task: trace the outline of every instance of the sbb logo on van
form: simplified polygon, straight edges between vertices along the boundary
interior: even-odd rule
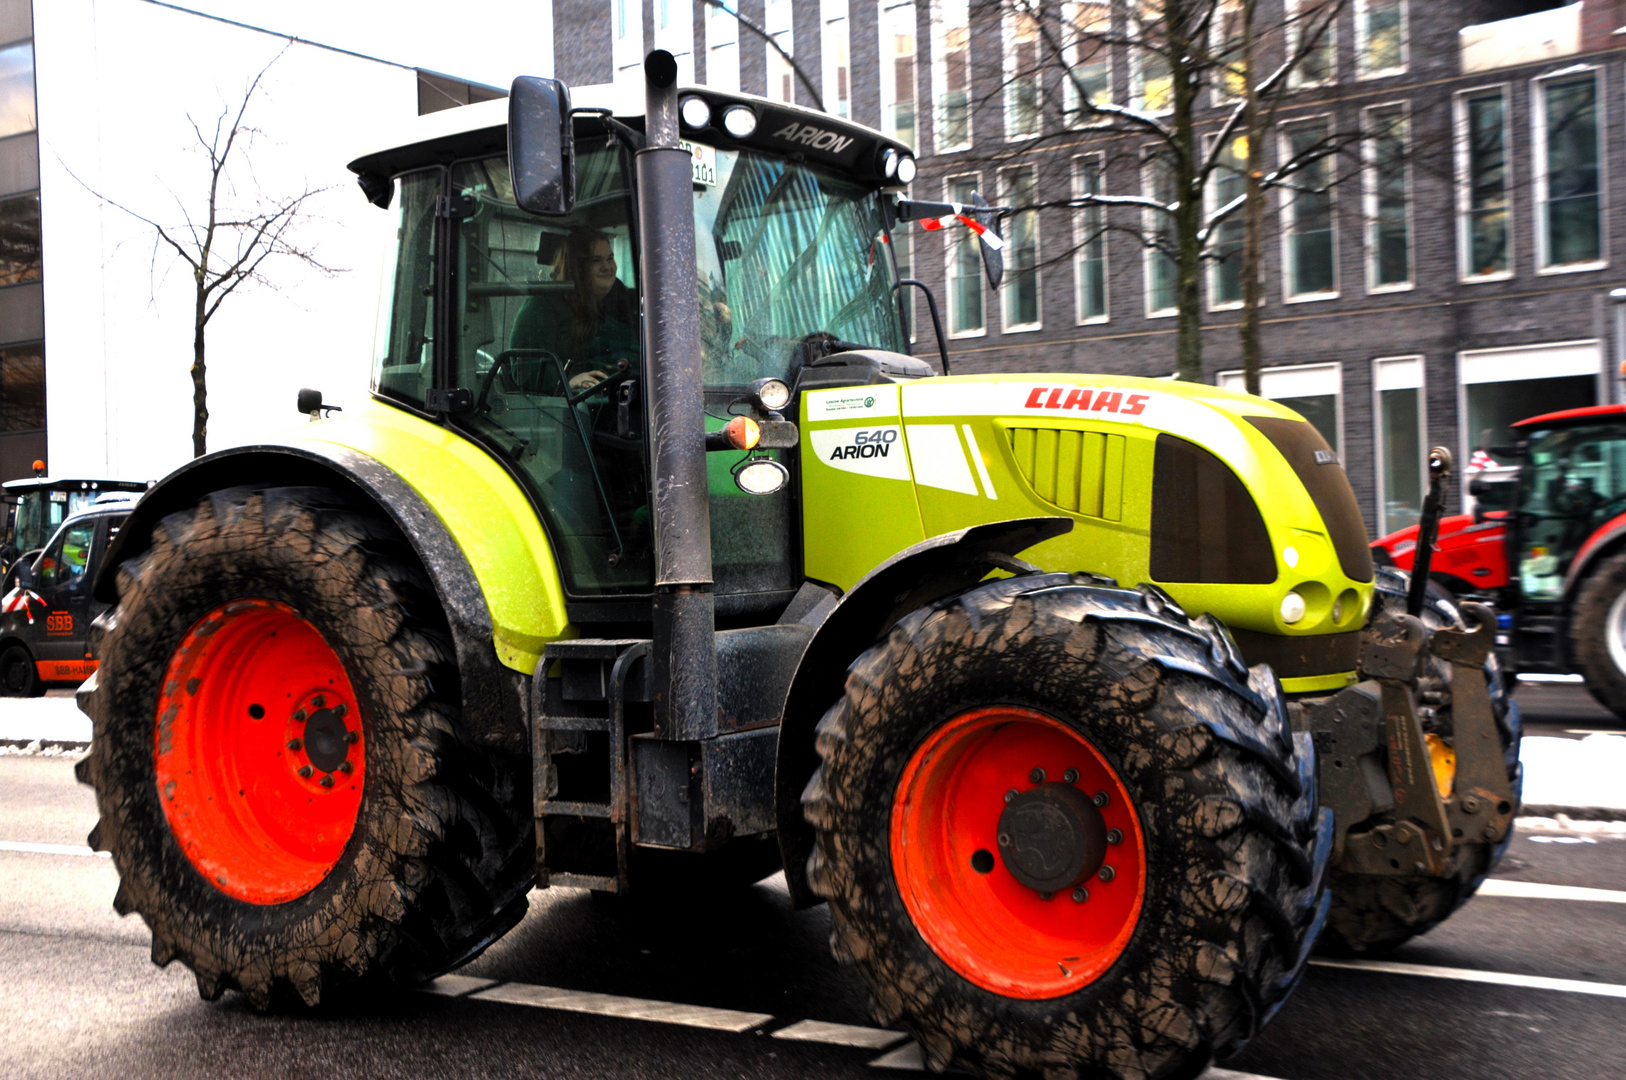
[[[828,460],[862,459],[888,456],[898,438],[898,428],[885,428],[872,431],[861,430],[854,432],[852,442],[845,445],[837,445],[830,454]]]

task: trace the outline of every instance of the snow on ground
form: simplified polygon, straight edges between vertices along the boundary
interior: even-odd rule
[[[1592,734],[1578,740],[1553,737],[1527,736],[1521,744],[1521,760],[1524,766],[1523,802],[1530,805],[1626,808],[1626,735]]]
[[[0,699],[0,741],[30,742],[37,740],[68,742],[87,742],[91,739],[92,725],[89,717],[79,711],[75,699],[71,697],[53,697]]]

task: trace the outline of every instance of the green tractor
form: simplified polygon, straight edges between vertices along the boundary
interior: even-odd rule
[[[890,238],[901,221],[963,217],[986,229],[991,213],[902,197],[915,168],[908,148],[865,128],[785,104],[675,85],[675,61],[654,52],[642,117],[582,106],[554,80],[519,79],[508,102],[438,114],[439,132],[355,161],[363,192],[396,221],[370,401],[328,418],[317,393],[300,395],[313,420],[285,442],[215,453],[176,471],[140,500],[99,578],[98,671],[79,693],[95,734],[79,777],[95,787],[101,819],[90,840],[119,870],[115,908],[149,924],[154,962],[189,966],[205,999],[236,989],[261,1008],[429,979],[472,958],[521,920],[531,887],[566,886],[662,900],[703,890],[713,904],[782,867],[796,904],[830,903],[834,953],[863,972],[878,1021],[910,1029],[933,1069],[1187,1077],[1250,1040],[1287,997],[1316,942],[1355,952],[1397,944],[1445,917],[1471,893],[1507,840],[1517,800],[1517,714],[1498,691],[1487,608],[1408,607],[1404,577],[1377,571],[1343,467],[1309,423],[1278,405],[1199,384],[1067,374],[948,377],[910,354]]]

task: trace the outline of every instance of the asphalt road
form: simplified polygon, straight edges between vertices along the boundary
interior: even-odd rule
[[[859,979],[830,959],[825,910],[795,912],[771,879],[719,910],[675,913],[599,902],[579,891],[535,892],[527,919],[445,987],[453,996],[411,992],[302,1014],[258,1015],[237,994],[204,1004],[184,968],[151,966],[145,925],[110,910],[116,878],[107,859],[79,853],[95,815],[90,793],[74,784],[69,758],[0,756],[0,1077],[381,1077],[713,1078],[878,1077],[877,1059],[909,1063],[909,1043],[873,1030]],[[1390,959],[1448,974],[1314,966],[1268,1029],[1224,1068],[1285,1080],[1615,1078],[1626,1074],[1626,902],[1626,840],[1597,832],[1521,828],[1491,887],[1503,895],[1558,885],[1613,891],[1601,900],[1482,894],[1449,921]],[[1519,692],[1533,732],[1626,730],[1571,685],[1544,685]],[[804,1019],[853,1025],[861,1031],[812,1034],[865,1041],[862,1047],[776,1037]],[[659,1002],[741,1011],[758,1017],[676,1013]],[[608,1015],[604,1011],[698,1019],[710,1028]],[[574,1011],[503,1002],[543,996]],[[537,986],[615,996],[545,994]]]

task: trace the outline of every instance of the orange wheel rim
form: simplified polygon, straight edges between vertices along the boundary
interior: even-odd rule
[[[219,607],[192,626],[170,659],[157,708],[154,749],[158,795],[171,831],[193,866],[222,893],[253,904],[277,904],[302,896],[318,885],[337,864],[356,826],[365,779],[365,745],[356,695],[341,660],[317,629],[286,605],[266,600],[244,599]]]
[[[940,727],[912,754],[899,782],[890,822],[890,850],[901,897],[917,929],[937,955],[956,972],[979,987],[1010,997],[1044,1000],[1073,992],[1098,979],[1126,949],[1145,899],[1145,842],[1134,806],[1115,770],[1088,740],[1054,718],[1028,709],[999,706],[965,712]]]

